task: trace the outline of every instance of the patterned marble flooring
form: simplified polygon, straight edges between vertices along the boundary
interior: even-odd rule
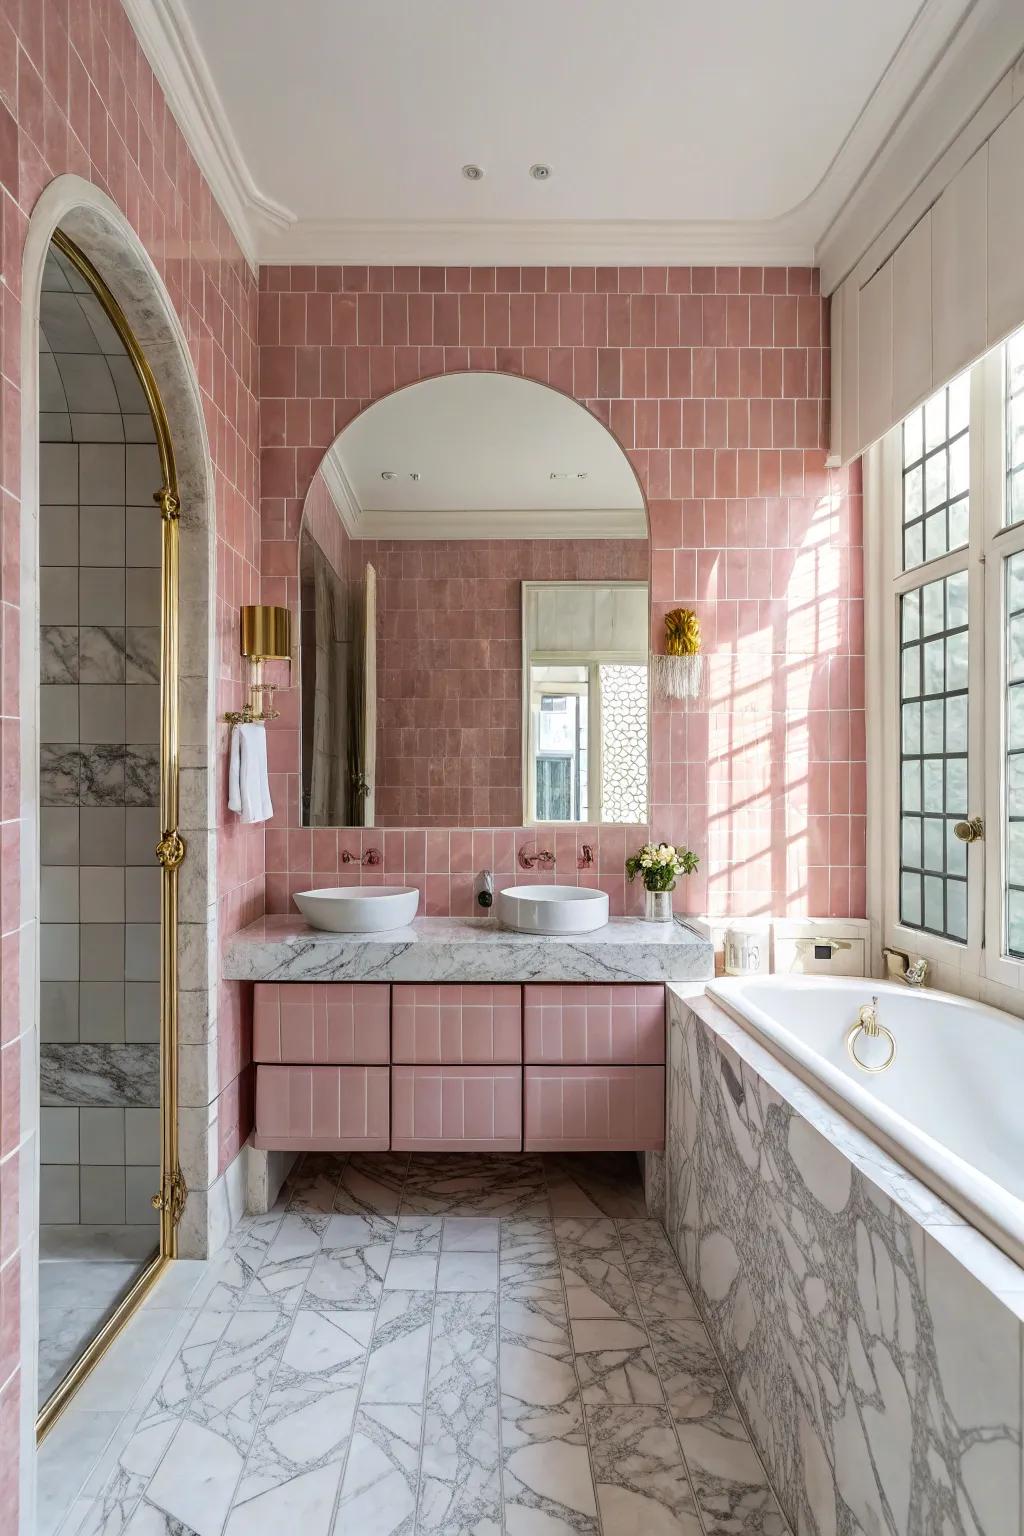
[[[148,1381],[139,1387],[62,1522],[42,1489],[40,1526],[71,1536],[269,1536],[290,1529],[307,1536],[780,1536],[787,1531],[662,1227],[646,1215],[634,1159],[382,1155],[306,1159],[271,1215],[245,1219],[227,1252],[172,1279],[181,1291]],[[75,1433],[72,1408],[43,1447],[44,1479],[69,1466],[59,1438]]]

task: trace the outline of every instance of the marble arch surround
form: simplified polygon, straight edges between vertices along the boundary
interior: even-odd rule
[[[182,506],[180,524],[179,643],[180,825],[189,849],[179,875],[178,1002],[179,1152],[189,1196],[179,1232],[179,1257],[204,1257],[220,1246],[244,1205],[244,1152],[218,1179],[216,1018],[217,1014],[217,957],[215,743],[216,706],[213,615],[215,583],[214,477],[202,402],[184,331],[156,268],[116,204],[91,183],[73,174],[55,178],[36,201],[27,231],[22,272],[21,372],[21,499],[19,674],[21,706],[21,902],[19,936],[19,1024],[23,1040],[21,1097],[20,1242],[29,1266],[21,1287],[21,1338],[32,1346],[22,1352],[22,1508],[30,1508],[35,1452],[39,1156],[39,790],[38,785],[39,561],[38,337],[42,273],[53,232],[59,226],[95,264],[123,309],[153,371],[170,424]]]

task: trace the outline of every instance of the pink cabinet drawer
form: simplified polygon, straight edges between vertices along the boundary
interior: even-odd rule
[[[392,1148],[396,1150],[489,1150],[518,1151],[521,1147],[522,1107],[522,1070],[515,1066],[476,1067],[470,1066],[396,1066],[392,1068]]]
[[[663,1065],[665,1060],[665,997],[663,985],[587,985],[527,984],[524,988],[524,1060],[531,1064],[563,1063],[637,1065],[642,1064]]]
[[[522,1058],[521,1006],[523,993],[520,985],[448,984],[396,984],[393,989],[393,1060],[413,1064],[464,1064],[519,1063]]]
[[[260,1064],[256,1076],[256,1122],[254,1146],[282,1150],[387,1150],[389,1143],[389,1068],[372,1066],[279,1066]]]
[[[530,1151],[557,1150],[662,1150],[664,1146],[665,1080],[664,1067],[529,1067],[524,1068],[524,1149]]]
[[[303,983],[260,983],[255,986],[253,1055],[256,1062],[386,1064],[389,1059],[389,1023],[390,989],[387,984]]]

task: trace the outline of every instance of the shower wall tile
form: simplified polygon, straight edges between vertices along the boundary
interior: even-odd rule
[[[123,1224],[125,1220],[125,1170],[123,1164],[107,1166],[92,1166],[82,1163],[80,1170],[80,1219],[83,1224]]]
[[[47,1108],[40,1111],[40,1155],[43,1164],[79,1164],[79,1110],[75,1108]]]
[[[258,457],[255,335],[257,284],[185,143],[122,6],[99,0],[52,5],[29,0],[3,8],[0,42],[4,130],[0,175],[5,210],[2,252],[4,362],[1,403],[9,449],[0,507],[5,558],[0,603],[5,683],[0,695],[0,735],[16,734],[19,601],[20,481],[16,450],[21,402],[29,396],[20,375],[21,284],[27,223],[47,182],[70,172],[101,188],[141,239],[179,320],[193,362],[206,430],[216,525],[211,531],[183,527],[182,545],[196,570],[214,542],[217,583],[206,610],[216,634],[212,656],[202,627],[202,656],[190,658],[191,676],[218,679],[210,713],[234,700],[243,674],[233,622],[239,604],[259,596]],[[19,1030],[17,950],[31,938],[32,897],[20,889],[19,791],[17,769],[6,777],[0,836],[0,922],[5,1030]],[[31,1155],[8,1150],[33,1131],[32,1110],[23,1105],[23,1122],[6,1102],[0,1109],[0,1279],[6,1320],[18,1317],[19,1240],[31,1217],[17,1221],[19,1170],[31,1177]],[[262,911],[262,828],[221,827],[219,923],[228,933]],[[17,1446],[29,1443],[34,1403],[21,1424],[17,1328],[5,1328],[0,1343],[0,1436],[7,1451],[0,1477],[0,1530],[19,1529]],[[77,508],[79,445],[68,441],[42,446],[43,558],[78,562],[77,525],[50,515],[55,507]],[[52,753],[43,766],[43,851],[64,868],[78,862],[78,813],[68,794],[77,784],[78,767],[57,773]],[[72,563],[42,570],[40,622],[78,625],[79,573]],[[150,567],[131,622],[149,625],[159,602],[159,539],[126,532],[126,558]],[[133,445],[152,442],[152,426],[128,360],[113,382],[125,410],[124,435]],[[60,982],[43,985],[42,1026],[64,1035],[77,1023],[72,988]],[[220,1140],[225,1157],[233,1157],[248,1131],[244,1095],[235,1090]],[[83,441],[109,431],[95,398],[82,399],[70,425]],[[132,460],[131,477],[149,511],[156,480],[142,458]],[[125,623],[109,602],[99,602],[81,621],[99,627]],[[235,1037],[242,1028],[237,984],[223,1006],[239,1015],[230,1050],[246,1071]],[[53,403],[67,431],[67,402],[61,389]],[[112,856],[98,847],[86,862],[107,865]],[[227,732],[217,740],[218,776],[227,748]],[[87,327],[95,349],[106,322]],[[71,818],[45,825],[47,812]],[[227,818],[217,802],[213,826]],[[85,580],[86,596],[97,597],[96,585]],[[31,1499],[28,1466],[21,1483]]]
[[[85,1108],[79,1109],[81,1164],[99,1164],[123,1165],[125,1161],[125,1111],[121,1108]]]

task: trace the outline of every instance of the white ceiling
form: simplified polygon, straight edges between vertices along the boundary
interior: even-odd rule
[[[646,537],[646,513],[635,475],[616,440],[588,411],[558,392],[515,376],[467,372],[418,383],[381,399],[355,419],[336,439],[323,468],[329,490],[351,534],[358,537],[401,538]],[[587,478],[551,479],[552,473],[576,476],[583,471]],[[395,472],[396,479],[382,479],[384,471]]]
[[[891,140],[939,62],[1020,0],[772,0],[631,0],[517,0],[288,0],[123,0],[129,15],[199,160],[251,258],[264,261],[511,262],[805,261]],[[551,180],[537,183],[527,172],[535,160],[552,165]],[[459,174],[465,162],[480,163],[486,176],[474,184]],[[924,174],[920,138],[913,146],[917,180]]]

